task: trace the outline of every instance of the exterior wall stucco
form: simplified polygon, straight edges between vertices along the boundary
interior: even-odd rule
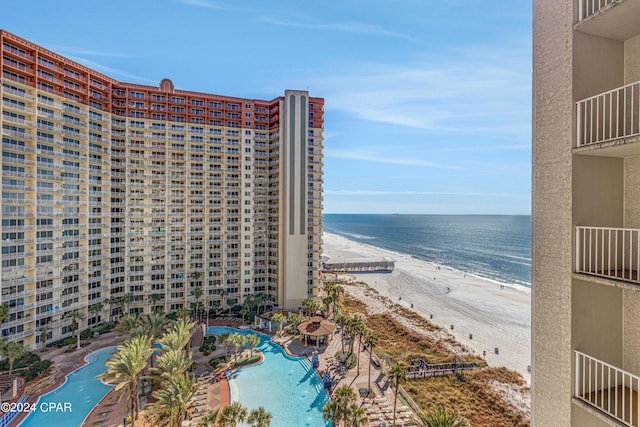
[[[573,162],[573,217],[574,225],[619,227],[623,227],[623,160],[618,158],[575,155]]]
[[[622,289],[579,280],[574,280],[572,295],[572,314],[573,320],[572,347],[599,359],[617,366],[622,366],[623,333],[622,322]]]
[[[635,157],[624,159],[624,226],[628,228],[640,228],[640,203],[637,202],[640,200],[640,157]]]
[[[640,36],[637,36],[624,42],[624,60],[625,78],[624,83],[627,84],[640,81]]]
[[[571,185],[571,153],[573,105],[571,89],[573,2],[560,2],[556,0],[541,0],[533,2],[533,60],[534,64],[533,83],[533,198],[532,333],[532,359],[533,363],[532,386],[532,424],[538,427],[570,426],[571,418],[571,280],[572,250]]]
[[[628,371],[636,375],[640,375],[640,311],[637,310],[640,305],[640,291],[625,289],[623,293],[623,311],[624,327],[623,334],[624,340],[623,347],[624,355],[623,368]]]
[[[622,42],[577,32],[573,32],[573,43],[574,60],[573,67],[573,78],[574,102],[612,89],[622,85],[624,77],[624,46]]]
[[[572,405],[572,418],[574,425],[582,427],[615,427],[619,424],[607,420],[606,422],[604,418],[594,416],[591,412],[577,405]]]

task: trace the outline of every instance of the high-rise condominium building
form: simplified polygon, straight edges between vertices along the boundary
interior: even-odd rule
[[[175,89],[167,78],[156,87],[122,83],[9,33],[0,30],[2,49],[1,77],[2,179],[2,303],[10,307],[10,318],[2,323],[2,336],[34,347],[39,341],[38,326],[50,325],[50,340],[70,335],[71,318],[65,314],[78,310],[85,315],[80,328],[120,315],[124,311],[146,314],[157,308],[167,311],[192,307],[201,288],[203,294],[197,301],[208,306],[232,306],[255,294],[268,294],[274,305],[292,309],[318,290],[321,248],[323,99],[310,97],[306,91],[285,91],[284,96],[269,101],[214,95]]]
[[[533,304],[532,313],[533,373],[532,377],[533,423],[536,427],[580,426],[638,426],[640,417],[640,217],[640,0],[533,0],[533,99]]]

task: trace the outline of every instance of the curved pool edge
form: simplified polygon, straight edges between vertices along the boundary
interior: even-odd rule
[[[37,407],[41,399],[56,391],[67,383],[70,375],[85,367],[90,363],[87,359],[93,354],[110,348],[117,349],[117,346],[105,346],[87,353],[83,358],[83,364],[68,372],[64,376],[63,380],[56,386],[52,389],[38,395],[33,405]],[[31,413],[24,413],[24,415],[16,417],[12,422],[18,424],[10,424],[10,426],[21,427],[28,418]],[[94,407],[85,417],[80,425],[81,426],[83,425],[88,417],[99,403],[106,397],[107,393]],[[104,384],[108,386],[109,385],[100,380]],[[110,386],[112,388],[115,386]]]
[[[252,328],[240,329],[232,326],[217,325],[213,326],[207,326],[207,335],[220,335],[218,334],[209,334],[208,329],[211,328],[223,328],[232,332],[249,333],[253,333],[267,337],[269,342],[273,344],[283,356],[285,358],[292,361],[300,361],[305,360],[308,364],[307,369],[315,374],[322,382],[322,377],[317,369],[313,368],[311,364],[311,360],[309,355],[300,355],[292,354],[289,349],[276,341],[274,341],[275,335],[271,335]],[[227,404],[231,404],[233,395],[232,384],[233,378],[228,377],[229,374],[236,370],[241,370],[246,367],[251,367],[260,365],[264,363],[264,353],[262,360],[256,363],[224,371],[222,377],[227,384],[225,388],[221,383],[221,392],[226,391],[228,396],[225,396],[222,392],[220,411],[225,407],[225,397],[227,397]],[[331,401],[332,395],[326,390],[324,390],[326,394],[325,402]]]

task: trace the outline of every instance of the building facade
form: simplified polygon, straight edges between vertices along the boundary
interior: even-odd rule
[[[84,314],[80,329],[127,312],[148,313],[158,308],[168,312],[192,306],[201,289],[204,294],[196,301],[207,306],[232,306],[255,294],[267,294],[274,305],[293,309],[320,289],[323,120],[323,99],[311,97],[304,91],[285,91],[284,96],[268,101],[221,96],[175,89],[168,78],[155,87],[120,82],[2,30],[1,80],[2,181],[2,303],[10,307],[10,317],[1,326],[3,337],[32,346],[38,345],[40,327],[48,324],[50,340],[70,335],[69,313],[78,310]]]
[[[640,6],[639,0],[534,0],[533,5],[533,197],[532,374],[533,426],[639,426],[640,350],[640,173]]]

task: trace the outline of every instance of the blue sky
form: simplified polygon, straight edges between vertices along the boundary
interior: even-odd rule
[[[283,94],[285,89],[309,90],[312,96],[325,97],[325,213],[530,214],[531,195],[531,3],[524,0],[342,0],[338,1],[190,0],[0,0],[0,27],[124,82],[157,85],[166,76],[180,89],[269,100]]]

